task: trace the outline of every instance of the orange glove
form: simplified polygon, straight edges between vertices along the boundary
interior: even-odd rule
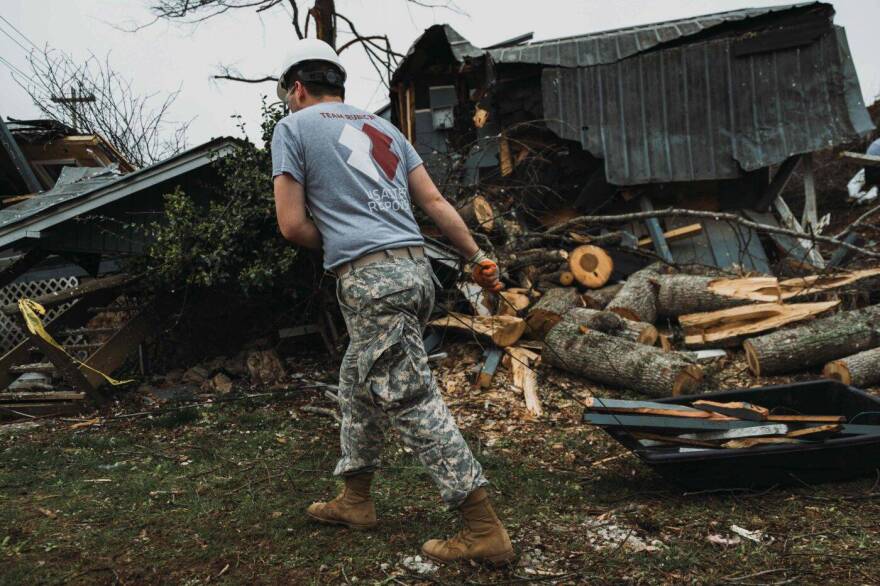
[[[490,259],[486,258],[476,263],[473,270],[472,275],[473,281],[486,290],[492,292],[497,292],[503,289],[504,285],[499,281],[498,274],[498,268],[496,263]]]

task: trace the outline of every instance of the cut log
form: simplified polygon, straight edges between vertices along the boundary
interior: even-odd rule
[[[743,345],[750,370],[756,377],[801,370],[880,346],[880,304],[857,310],[842,312],[832,316],[816,320],[798,327],[775,332],[745,341]]]
[[[560,285],[566,287],[573,285],[575,280],[574,275],[571,271],[566,270],[564,271],[557,271],[541,275],[539,279],[539,283],[554,286],[558,286]]]
[[[713,277],[677,274],[675,275],[654,275],[652,280],[657,288],[656,299],[656,309],[658,315],[666,317],[675,317],[689,313],[713,311],[748,304],[749,300],[739,299],[715,293],[708,286],[717,279]]]
[[[469,226],[485,233],[490,233],[494,230],[495,216],[494,210],[488,200],[481,195],[476,195],[458,210],[460,215],[465,222]]]
[[[547,350],[542,355],[544,361],[550,364],[604,384],[626,388],[651,396],[662,396],[677,395],[694,390],[702,380],[703,373],[701,368],[680,354],[673,352],[663,352],[659,349],[590,330],[583,334],[574,322],[563,320],[549,331],[545,339]]]
[[[473,316],[450,312],[446,316],[433,321],[429,325],[452,329],[471,334],[476,334],[485,338],[490,338],[498,347],[504,347],[514,344],[522,335],[526,327],[525,321],[520,318],[509,316],[493,316],[489,317]]]
[[[599,289],[588,290],[582,294],[582,297],[585,307],[598,310],[604,309],[608,304],[617,294],[623,286],[623,282],[612,285],[608,285]]]
[[[529,306],[530,302],[528,295],[514,291],[509,290],[503,291],[496,294],[502,298],[498,300],[498,308],[497,315],[504,315],[515,316]]]
[[[575,308],[568,311],[564,318],[571,320],[579,326],[636,342],[653,346],[657,342],[658,330],[651,324],[629,320],[611,312],[584,308]]]
[[[540,274],[540,267],[547,265],[551,265],[555,266],[568,259],[568,254],[565,250],[543,249],[533,249],[510,255],[506,260],[504,268],[509,272],[517,270],[520,268],[530,266],[535,267],[536,272]]]
[[[654,280],[659,276],[656,265],[651,265],[631,275],[626,281],[621,289],[607,305],[606,309],[631,320],[652,323],[656,321],[657,313],[657,292]]]
[[[593,245],[582,245],[571,251],[568,258],[569,268],[575,279],[582,285],[591,289],[596,289],[602,287],[608,282],[614,267],[613,259],[602,249]]]
[[[583,300],[575,288],[554,288],[548,290],[531,308],[526,319],[529,336],[536,339],[543,339],[549,330],[557,324],[570,309],[583,306]]]
[[[714,344],[721,342],[735,343],[738,338],[778,328],[786,324],[810,318],[827,311],[839,305],[839,300],[822,302],[794,304],[788,305],[769,303],[742,306],[710,312],[691,314],[679,316],[679,322],[684,328],[686,345],[691,346]]]
[[[823,370],[823,377],[841,381],[845,384],[860,387],[872,386],[880,382],[880,347],[864,351],[841,359],[832,361],[826,364]]]
[[[524,348],[518,347],[510,347],[505,350],[510,355],[510,365],[514,387],[522,390],[527,410],[539,418],[543,413],[541,403],[537,393],[537,374],[535,367],[540,360],[539,355]]]

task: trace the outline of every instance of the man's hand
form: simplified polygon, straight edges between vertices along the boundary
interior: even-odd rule
[[[502,290],[504,286],[500,281],[498,277],[498,268],[496,263],[490,259],[487,258],[476,263],[472,273],[473,280],[482,288],[493,293]]]

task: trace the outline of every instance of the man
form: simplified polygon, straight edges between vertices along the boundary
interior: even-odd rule
[[[500,290],[496,265],[479,249],[459,215],[434,186],[415,150],[392,124],[381,118],[343,103],[345,71],[335,51],[321,40],[300,40],[278,79],[278,96],[289,105],[291,113],[276,125],[272,143],[274,193],[279,226],[284,237],[299,245],[323,250],[324,267],[337,275],[337,295],[351,341],[340,367],[339,385],[341,457],[334,472],[344,478],[345,488],[333,501],[313,503],[306,512],[314,520],[361,529],[376,525],[376,513],[369,491],[374,471],[380,462],[384,429],[389,422],[428,470],[448,507],[460,510],[464,528],[450,540],[429,540],[422,547],[423,553],[440,562],[470,559],[504,564],[515,557],[508,535],[493,511],[484,487],[488,483],[441,397],[430,370],[421,335],[432,309],[434,298],[433,273],[422,249],[423,239],[410,208],[411,199],[432,219],[455,247],[474,267],[473,280],[490,291]]]

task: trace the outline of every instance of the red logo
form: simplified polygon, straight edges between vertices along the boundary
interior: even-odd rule
[[[369,137],[371,144],[371,155],[390,181],[394,179],[400,158],[390,149],[393,139],[368,123],[363,123],[362,131]]]

